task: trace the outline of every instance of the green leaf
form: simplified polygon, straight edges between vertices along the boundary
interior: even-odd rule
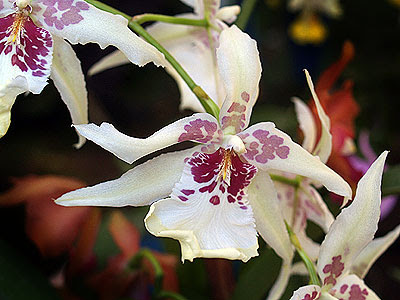
[[[274,253],[272,249],[267,249],[259,251],[260,255],[257,257],[252,259],[241,268],[238,280],[232,300],[255,299],[264,299],[267,293],[272,286],[279,273],[281,263],[281,259]]]
[[[383,176],[382,191],[383,196],[385,196],[393,194],[400,194],[400,165],[396,165],[389,168],[385,171]]]
[[[33,300],[37,299],[44,300],[56,300],[61,299],[54,288],[49,283],[48,279],[25,257],[15,249],[11,247],[4,241],[0,239],[0,299],[5,300],[24,300],[28,299]]]

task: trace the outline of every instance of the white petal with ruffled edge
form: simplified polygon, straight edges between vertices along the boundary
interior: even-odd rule
[[[313,115],[311,111],[305,103],[297,97],[293,97],[292,100],[294,102],[297,119],[301,130],[304,136],[302,147],[308,151],[308,152],[312,153],[316,143],[316,139],[317,131],[316,126]]]
[[[78,43],[85,44],[91,42],[98,43],[102,49],[110,45],[114,46],[121,50],[129,59],[133,63],[142,66],[152,61],[157,65],[167,65],[164,57],[156,48],[142,40],[128,28],[128,20],[121,16],[112,14],[98,9],[82,0],[64,1],[55,1],[37,0],[32,3],[33,9],[33,17],[45,28],[53,34],[66,39],[74,44]]]
[[[221,78],[226,90],[226,98],[222,106],[220,114],[220,119],[221,127],[225,134],[235,134],[246,128],[249,124],[252,108],[258,96],[258,87],[261,76],[261,64],[256,42],[234,25],[223,31],[220,36],[220,45],[217,49],[217,62]]]
[[[301,300],[308,299],[313,300],[320,299],[321,291],[320,287],[316,285],[309,285],[300,288],[294,292],[290,300]]]
[[[181,151],[161,155],[138,166],[130,170],[117,179],[101,183],[94,186],[80,189],[64,194],[56,200],[57,204],[65,206],[110,206],[115,207],[128,206],[138,206],[149,205],[155,201],[169,195],[173,187],[179,180],[183,170],[185,158],[190,156],[198,147],[187,150]]]
[[[53,41],[49,32],[42,28],[37,27],[30,18],[24,11],[19,11],[0,19],[0,92],[10,84],[15,85],[16,81],[14,81],[17,77],[21,77],[25,78],[28,90],[38,95],[47,84],[47,80],[50,74],[50,67],[52,59],[53,47]]]
[[[221,148],[212,154],[196,153],[187,161],[180,181],[176,184],[170,198],[159,201],[153,204],[145,220],[147,229],[156,236],[170,237],[180,241],[182,249],[182,259],[192,260],[196,257],[216,257],[246,261],[257,255],[258,244],[252,210],[248,204],[247,193],[247,187],[256,173],[256,169],[252,166],[241,162],[237,155],[230,151]]]
[[[383,169],[387,152],[383,152],[380,156],[372,165],[359,182],[357,188],[356,195],[350,206],[342,210],[332,225],[321,246],[317,267],[319,275],[324,285],[335,285],[338,279],[349,271],[354,260],[365,246],[372,240],[377,229],[380,214],[381,192],[380,188]]]
[[[9,127],[11,120],[11,109],[18,95],[25,92],[27,89],[27,83],[25,78],[21,77],[17,77],[13,82],[0,92],[0,137],[5,135]]]
[[[236,21],[237,17],[239,14],[241,10],[240,6],[238,5],[234,5],[230,6],[226,6],[219,9],[215,17],[220,20],[228,23],[229,24],[230,24]]]
[[[350,198],[352,194],[351,188],[339,175],[322,163],[318,157],[312,155],[298,144],[294,143],[288,135],[274,127],[276,126],[271,122],[263,122],[252,126],[244,131],[238,134],[242,139],[245,144],[247,152],[243,156],[248,162],[263,170],[277,170],[296,174],[310,178],[322,184],[330,191],[345,197]]]
[[[194,141],[205,144],[222,143],[222,133],[214,117],[205,113],[199,113],[179,120],[163,128],[147,138],[143,139],[130,137],[120,132],[112,125],[108,123],[102,123],[100,127],[94,124],[78,125],[74,126],[81,135],[94,142],[126,162],[131,163],[140,158],[146,155],[174,144],[185,141]]]
[[[318,143],[315,147],[313,153],[314,155],[318,155],[323,163],[326,163],[328,160],[332,150],[332,136],[330,132],[330,120],[324,111],[321,105],[318,97],[315,91],[313,83],[311,78],[307,70],[304,70],[309,87],[316,106],[318,115],[321,123],[321,135]]]
[[[371,267],[375,262],[393,243],[398,237],[400,233],[400,225],[393,230],[384,236],[379,238],[376,238],[366,246],[356,258],[351,267],[351,272],[357,275],[358,277],[363,278],[365,277]]]
[[[54,51],[50,77],[54,83],[70,113],[73,124],[84,124],[88,123],[88,101],[85,81],[80,62],[71,46],[67,42],[60,38],[54,36]],[[79,148],[85,143],[85,138],[79,135],[79,141],[74,147]]]
[[[349,275],[341,278],[335,286],[331,289],[330,293],[337,299],[350,300],[354,299],[371,300],[379,300],[380,298],[370,289],[366,285],[363,280],[359,278],[355,275]]]

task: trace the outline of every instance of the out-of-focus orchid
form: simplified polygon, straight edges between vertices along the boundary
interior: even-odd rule
[[[350,206],[342,210],[330,228],[321,246],[318,258],[317,270],[323,286],[309,285],[296,290],[291,299],[295,300],[328,299],[358,300],[379,299],[377,295],[365,285],[362,279],[366,274],[375,260],[393,243],[400,233],[400,226],[384,237],[373,240],[379,219],[381,196],[380,185],[385,159],[388,152],[384,152],[374,163],[360,181],[358,185],[356,195]]]
[[[318,44],[324,41],[327,35],[327,31],[318,14],[321,13],[334,18],[341,16],[341,9],[338,0],[327,0],[323,1],[315,0],[290,0],[288,3],[288,9],[293,12],[300,11],[300,14],[290,26],[289,30],[289,34],[294,41],[300,44]]]
[[[376,153],[375,153],[370,144],[369,139],[369,134],[364,131],[360,133],[358,142],[361,153],[364,157],[364,160],[356,155],[351,155],[348,159],[352,167],[363,174],[366,172],[369,167],[377,157]],[[393,209],[396,204],[397,200],[397,195],[391,195],[383,198],[381,206],[381,219],[384,219]]]
[[[66,209],[54,204],[52,200],[69,191],[85,186],[84,183],[76,179],[58,176],[29,176],[14,180],[14,186],[8,191],[0,195],[0,206],[7,206],[20,204],[24,203],[26,212],[26,231],[28,236],[37,246],[43,256],[48,257],[58,256],[68,251],[78,236],[80,228],[90,213],[91,208],[80,208]]]
[[[247,261],[258,253],[257,231],[285,261],[291,260],[293,253],[280,210],[275,188],[268,174],[269,170],[278,170],[308,177],[321,183],[331,191],[346,197],[351,197],[351,189],[343,179],[323,164],[318,157],[313,156],[270,122],[259,123],[248,128],[251,111],[258,95],[258,86],[261,75],[261,67],[256,42],[234,26],[221,32],[219,47],[216,52],[218,68],[227,97],[222,105],[219,121],[209,114],[199,113],[170,124],[146,139],[131,138],[121,133],[108,123],[97,126],[93,124],[75,126],[80,133],[130,164],[148,154],[176,143],[186,141],[193,141],[202,144],[188,150],[162,155],[132,169],[118,179],[68,193],[57,199],[56,203],[67,206],[82,205],[95,205],[99,206],[152,205],[145,221],[147,229],[156,236],[169,237],[179,240],[182,250],[182,259],[192,260],[196,257],[217,257]]]
[[[0,136],[5,135],[10,123],[10,112],[17,95],[27,91],[37,94],[41,92],[47,83],[48,76],[52,79],[62,98],[69,110],[74,124],[88,123],[87,108],[87,94],[84,78],[79,61],[71,46],[64,39],[74,44],[78,43],[85,44],[91,42],[97,43],[103,48],[109,45],[117,46],[134,64],[143,65],[152,61],[159,65],[165,65],[164,57],[152,46],[142,40],[127,28],[128,21],[124,18],[98,9],[82,0],[0,0]],[[85,141],[80,136],[79,147]]]
[[[194,9],[194,13],[188,13],[175,16],[180,17],[194,19],[202,19],[207,18],[210,25],[209,30],[203,27],[163,23],[158,22],[153,25],[145,29],[172,54],[197,84],[202,87],[207,94],[220,106],[225,98],[225,94],[221,84],[215,61],[215,49],[218,47],[220,31],[228,27],[224,22],[231,23],[235,21],[237,15],[240,11],[240,7],[236,5],[232,6],[228,6],[220,8],[220,0],[180,0]],[[200,104],[196,97],[176,71],[169,65],[165,68],[177,82],[181,95],[181,109],[189,108],[197,112],[204,112],[204,108]],[[129,63],[129,61],[121,51],[116,51],[101,60],[92,67],[88,74],[94,74],[102,71],[106,69]]]

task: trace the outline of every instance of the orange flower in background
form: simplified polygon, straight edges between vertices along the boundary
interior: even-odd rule
[[[316,85],[316,93],[318,94],[322,107],[330,119],[331,123],[332,145],[332,151],[329,159],[327,165],[340,174],[352,187],[355,192],[356,184],[363,174],[351,167],[348,157],[356,151],[354,143],[355,129],[354,121],[360,110],[359,106],[353,96],[353,82],[350,80],[345,80],[339,89],[335,89],[335,85],[339,77],[349,62],[353,59],[355,50],[352,42],[346,41],[343,46],[341,58],[325,70],[320,77]],[[316,108],[312,100],[309,104],[312,110],[318,129],[318,133],[320,136],[321,130]]]
[[[58,256],[68,251],[72,246],[79,232],[80,228],[89,214],[92,208],[84,207],[65,208],[55,204],[53,200],[66,192],[80,188],[86,185],[83,182],[73,178],[58,176],[40,176],[32,175],[21,178],[13,179],[14,186],[8,191],[0,196],[0,205],[5,206],[20,204],[25,204],[26,216],[26,231],[28,236],[36,245],[44,257],[51,257]]]

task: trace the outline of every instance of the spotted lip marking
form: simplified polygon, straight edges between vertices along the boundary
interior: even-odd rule
[[[52,37],[48,31],[42,28],[37,27],[30,18],[22,11],[7,16],[0,19],[0,56],[10,56],[12,66],[16,66],[23,72],[31,71],[34,77],[44,77],[48,75],[49,71],[49,64],[48,57],[51,53],[53,45]]]
[[[196,202],[200,195],[207,195],[208,202],[216,206],[220,204],[224,201],[228,203],[237,203],[241,209],[248,210],[245,190],[258,170],[255,167],[247,163],[243,163],[234,151],[220,148],[212,154],[200,153],[194,154],[186,163],[184,174],[181,180],[177,185],[177,194],[174,196],[183,201],[187,201],[191,199]]]

